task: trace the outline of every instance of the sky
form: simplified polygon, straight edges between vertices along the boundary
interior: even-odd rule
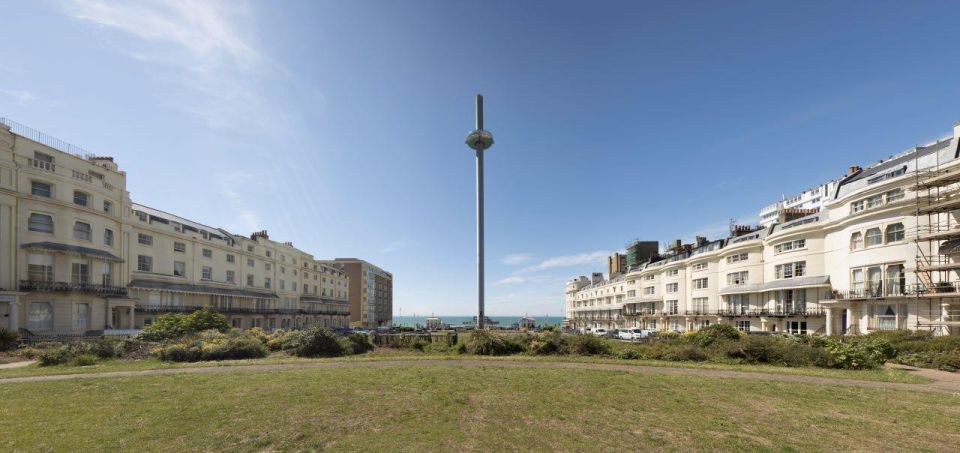
[[[127,187],[136,202],[245,235],[261,229],[320,258],[360,257],[394,273],[394,315],[467,315],[476,311],[474,155],[463,142],[474,123],[474,95],[485,95],[485,125],[497,142],[485,155],[487,315],[563,315],[563,283],[575,276],[605,269],[605,257],[631,241],[725,237],[730,219],[755,224],[760,207],[843,174],[850,164],[866,164],[948,134],[960,116],[960,59],[956,58],[960,10],[952,2],[852,1],[841,2],[429,1],[165,1],[45,0],[1,3],[4,20],[0,32],[0,115],[116,160],[128,176]]]

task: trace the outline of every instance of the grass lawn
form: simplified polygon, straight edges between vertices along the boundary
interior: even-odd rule
[[[763,381],[751,381],[591,370],[472,368],[410,366],[398,368],[342,368],[138,377],[0,385],[0,451],[68,450],[303,450],[327,448],[350,450],[567,450],[636,449],[893,450],[954,450],[960,442],[960,397],[924,393]]]
[[[66,366],[39,367],[35,364],[24,368],[0,370],[0,378],[42,375],[87,373],[210,366],[230,366],[260,364],[295,363],[322,361],[359,361],[405,359],[432,360],[466,359],[477,360],[506,360],[603,363],[670,367],[703,368],[780,374],[908,383],[923,383],[929,380],[901,370],[884,369],[874,370],[839,370],[808,367],[796,368],[767,365],[745,365],[698,362],[685,362],[642,360],[624,360],[577,356],[524,356],[490,357],[463,355],[429,354],[383,348],[379,348],[373,352],[363,355],[332,359],[306,359],[280,354],[275,354],[263,359],[213,362],[180,363],[164,362],[154,359],[132,361],[114,360],[87,367]]]

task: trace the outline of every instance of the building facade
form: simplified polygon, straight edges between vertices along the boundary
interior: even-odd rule
[[[666,251],[628,269],[627,273],[607,280],[578,277],[565,284],[567,325],[578,329],[636,327],[689,332],[718,322],[734,325],[740,330],[808,334],[858,334],[891,329],[931,330],[938,334],[960,335],[960,135],[959,123],[952,136],[915,148],[865,168],[853,166],[825,192],[820,192],[820,206],[796,218],[753,227],[733,227],[729,237],[711,242],[702,237],[690,245],[675,241]]]
[[[366,261],[355,258],[337,258],[330,261],[322,261],[327,265],[342,271],[350,280],[349,300],[350,306],[350,327],[374,328],[392,326],[393,292],[392,274]]]
[[[346,328],[350,322],[350,279],[346,273],[292,245],[271,240],[265,230],[245,237],[132,202],[126,187],[126,175],[111,158],[95,156],[66,143],[5,119],[0,124],[0,326],[30,335],[80,335],[141,328],[163,313],[193,311],[206,306],[224,314],[234,327],[291,328],[321,325]]]

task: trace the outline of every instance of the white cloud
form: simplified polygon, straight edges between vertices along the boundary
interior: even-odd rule
[[[496,282],[497,285],[501,285],[516,284],[524,283],[528,281],[528,279],[524,277],[516,275],[511,275],[500,280]]]
[[[402,249],[417,245],[417,242],[413,241],[405,240],[399,240],[401,241],[396,241],[383,248],[378,251],[381,253],[392,253]]]
[[[501,263],[507,265],[521,265],[527,263],[533,259],[533,255],[528,253],[517,253],[515,254],[510,254],[505,256],[501,259]]]
[[[0,94],[2,97],[9,98],[13,100],[22,106],[29,104],[36,100],[36,96],[32,93],[27,91],[21,90],[0,90]]]
[[[238,234],[246,234],[250,232],[258,230],[261,226],[258,214],[248,204],[240,192],[241,188],[248,187],[250,183],[257,180],[252,175],[242,172],[231,172],[229,173],[218,173],[214,175],[214,180],[222,197],[227,200],[231,207],[235,212],[236,217],[234,221],[225,223],[224,227],[233,233]]]
[[[532,272],[558,268],[580,266],[601,264],[607,256],[613,252],[607,251],[595,251],[593,252],[585,253],[574,255],[559,256],[546,259],[535,265],[529,266],[521,270],[521,272]]]
[[[173,106],[201,118],[209,127],[248,133],[279,134],[278,125],[289,124],[289,114],[283,109],[274,107],[265,92],[266,77],[277,72],[275,63],[269,62],[255,45],[255,15],[245,2],[170,0],[172,1],[120,2],[97,0],[66,0],[63,11],[79,21],[92,24],[109,34],[119,35],[121,39],[110,40],[110,46],[149,67],[150,74],[181,88],[183,92],[164,93],[161,97]],[[261,118],[272,118],[271,122],[263,122]]]

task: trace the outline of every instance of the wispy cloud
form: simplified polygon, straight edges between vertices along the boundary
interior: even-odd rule
[[[505,256],[501,259],[501,263],[507,265],[513,265],[513,266],[525,264],[529,262],[533,259],[533,255],[528,253],[517,253],[515,254],[510,254]]]
[[[248,187],[251,182],[256,180],[253,175],[242,172],[232,172],[228,173],[216,173],[213,178],[216,183],[221,196],[226,199],[236,214],[235,220],[226,223],[224,227],[234,233],[245,234],[257,230],[261,225],[258,215],[255,210],[250,207],[240,192],[243,187]]]
[[[417,242],[413,241],[405,240],[399,240],[401,241],[396,241],[383,248],[378,251],[381,253],[392,253],[400,250],[406,248],[417,245]]]
[[[104,31],[120,35],[122,39],[110,40],[111,47],[149,66],[150,73],[185,90],[181,93],[173,93],[173,105],[201,118],[211,128],[258,133],[271,133],[257,118],[275,118],[274,124],[284,124],[284,110],[273,107],[263,89],[264,79],[276,65],[268,61],[255,45],[255,15],[245,2],[170,0],[172,1],[121,2],[98,0],[67,0],[63,3],[65,13],[82,22],[92,24]]]
[[[540,283],[557,279],[557,277],[550,275],[544,275],[543,272],[558,269],[573,267],[598,266],[603,264],[606,257],[613,253],[608,251],[594,251],[581,254],[558,256],[545,259],[535,264],[524,267],[497,281],[495,285],[505,285],[535,283]]]
[[[27,105],[31,103],[36,100],[36,96],[32,93],[28,91],[20,90],[16,90],[2,89],[0,92],[0,97],[12,99],[11,100],[22,106]]]

